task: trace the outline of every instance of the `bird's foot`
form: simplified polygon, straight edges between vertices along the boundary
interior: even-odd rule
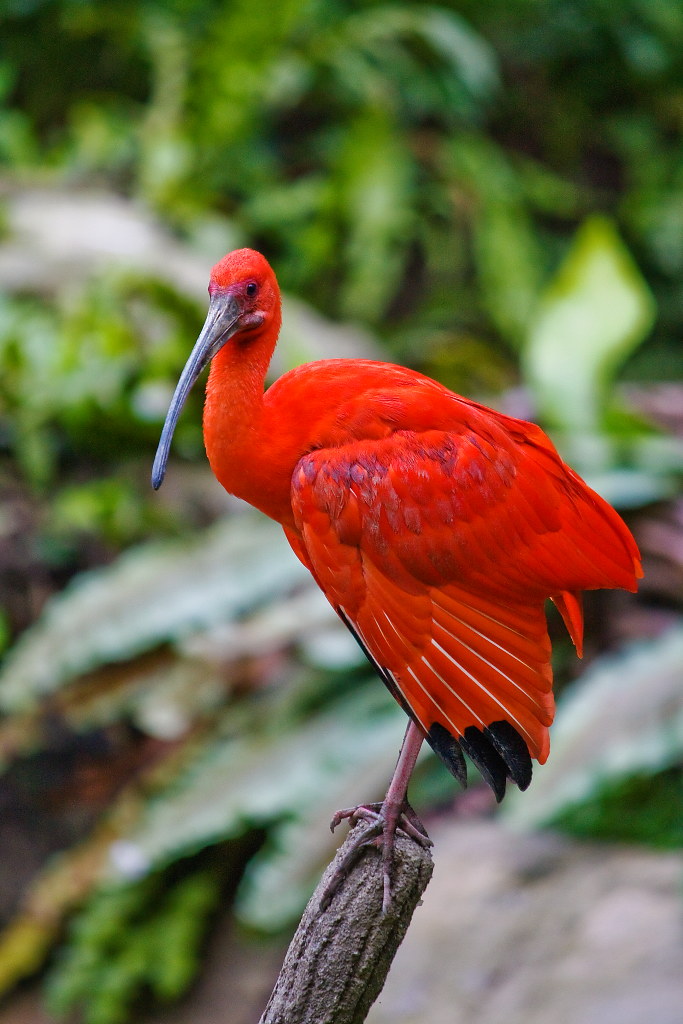
[[[433,845],[417,815],[407,801],[397,806],[384,801],[344,809],[336,812],[330,824],[332,832],[345,819],[349,820],[352,828],[361,821],[366,823],[349,847],[335,870],[321,900],[321,909],[326,909],[337,890],[366,847],[374,846],[382,849],[383,896],[382,911],[386,914],[391,903],[391,881],[396,831],[400,831],[424,847],[429,847]]]
[[[362,820],[371,825],[379,825],[378,833],[384,833],[385,838],[390,830],[392,846],[395,833],[398,828],[423,846],[429,846],[433,845],[426,832],[424,826],[409,803],[405,800],[402,805],[396,809],[390,808],[385,800],[356,806],[337,811],[330,822],[330,829],[334,832],[336,828],[344,819],[348,819],[352,826]]]

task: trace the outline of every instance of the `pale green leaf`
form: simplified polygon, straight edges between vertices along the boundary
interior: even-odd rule
[[[203,743],[197,757],[180,778],[148,806],[134,831],[113,847],[109,880],[125,878],[128,864],[135,864],[135,872],[153,870],[217,841],[241,835],[250,828],[271,825],[269,843],[253,862],[240,892],[238,903],[242,919],[260,927],[279,927],[302,909],[318,865],[324,863],[334,842],[326,825],[337,807],[382,797],[400,743],[405,716],[378,685],[335,702],[333,706],[293,727],[281,722],[278,732],[217,736],[214,742]],[[233,717],[227,712],[226,723]]]
[[[388,4],[368,8],[347,19],[345,27],[349,41],[339,53],[349,61],[354,57],[354,51],[367,52],[372,56],[372,64],[390,75],[399,67],[414,85],[419,82],[420,60],[413,62],[410,42],[418,40],[431,51],[427,59],[432,78],[438,81],[440,72],[445,71],[444,84],[450,86],[448,98],[462,110],[477,109],[473,101],[488,100],[500,85],[499,63],[496,52],[482,36],[475,32],[469,23],[454,12],[435,6],[423,5],[417,10],[405,5]]]
[[[495,51],[483,37],[474,31],[467,21],[453,12],[437,7],[425,6],[416,11],[419,27],[425,38],[430,41],[436,51],[450,64],[453,71],[474,96],[488,98],[494,94],[500,84],[498,57]]]
[[[617,368],[645,337],[651,327],[655,313],[654,300],[643,278],[611,222],[605,218],[596,216],[587,220],[577,232],[568,255],[542,296],[526,345],[525,360],[527,378],[534,390],[538,406],[548,422],[567,429],[594,430],[600,424],[607,386]]]
[[[378,108],[369,111],[348,127],[337,171],[337,187],[340,212],[348,221],[349,238],[346,245],[347,281],[342,294],[343,312],[352,319],[377,318],[384,312],[397,287],[403,264],[403,255],[400,243],[410,232],[414,215],[412,197],[414,188],[413,168],[395,127],[387,114]]]
[[[638,644],[616,655],[600,659],[560,703],[556,721],[551,731],[551,753],[547,764],[534,768],[534,778],[528,792],[511,794],[504,809],[507,818],[516,825],[531,827],[547,824],[567,809],[590,799],[611,783],[640,774],[653,774],[680,762],[683,756],[683,628],[676,628],[650,642]]]
[[[0,708],[6,711],[23,710],[73,678],[106,664],[120,662],[165,643],[180,641],[243,614],[309,580],[308,573],[291,552],[278,525],[259,515],[247,513],[220,522],[200,537],[184,542],[152,544],[131,551],[111,566],[77,578],[70,587],[50,602],[38,622],[26,632],[8,655],[0,676]]]
[[[443,148],[442,158],[446,172],[459,189],[466,193],[468,205],[477,213],[472,217],[473,251],[483,304],[490,317],[506,340],[518,347],[528,331],[530,318],[538,297],[542,268],[540,246],[532,228],[525,197],[521,188],[518,173],[503,153],[486,139],[472,133],[460,135]]]
[[[405,726],[405,717],[397,706],[388,701],[379,688],[374,687],[363,697],[357,696],[317,724],[314,734],[304,738],[314,744],[308,753],[312,785],[306,795],[291,794],[287,815],[271,830],[267,845],[251,860],[237,895],[236,913],[245,924],[264,930],[276,930],[290,923],[299,916],[331,852],[344,838],[347,826],[343,824],[332,838],[328,825],[333,813],[341,808],[382,798],[386,790]]]

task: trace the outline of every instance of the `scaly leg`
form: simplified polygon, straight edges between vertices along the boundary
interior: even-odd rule
[[[368,822],[368,827],[361,831],[337,869],[323,897],[321,907],[325,908],[365,846],[373,845],[382,846],[383,882],[383,913],[388,910],[391,900],[391,873],[396,832],[399,828],[408,836],[424,846],[432,845],[421,822],[407,801],[407,789],[424,737],[422,730],[411,720],[408,724],[395,769],[385,797],[381,803],[361,805],[338,811],[334,816],[331,823],[332,832],[345,817],[353,824],[361,820]]]

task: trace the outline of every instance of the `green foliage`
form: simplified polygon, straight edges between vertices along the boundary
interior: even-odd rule
[[[471,223],[473,261],[481,291],[482,302],[492,322],[509,344],[518,346],[525,334],[537,299],[544,268],[539,237],[534,233],[523,179],[507,154],[489,139],[470,132],[460,134],[444,147],[441,157],[444,173],[462,193],[463,200],[475,207],[477,212]]]
[[[80,1008],[84,1024],[119,1024],[129,1019],[136,1003],[146,991],[161,1002],[173,1001],[184,993],[195,975],[208,919],[218,903],[224,884],[224,873],[213,867],[200,867],[178,880],[168,880],[159,872],[133,884],[103,890],[92,897],[85,908],[72,921],[66,946],[52,970],[47,986],[48,1010],[60,1019]]]
[[[650,424],[613,402],[614,378],[630,354],[641,345],[652,327],[655,311],[653,296],[610,220],[596,215],[582,223],[559,269],[537,298],[535,310],[522,346],[522,366],[541,416],[549,425],[565,458],[593,483],[604,496],[619,506],[639,506],[677,492],[677,479],[683,471],[683,453],[677,443],[660,445]]]
[[[615,372],[631,351],[640,344],[651,328],[654,316],[653,300],[648,288],[610,221],[595,216],[583,224],[560,268],[541,296],[525,350],[527,377],[535,391],[540,410],[551,425],[582,433],[598,431],[605,410],[606,398]]]
[[[368,689],[328,701],[322,712],[304,714],[295,704],[301,681],[292,678],[288,695],[262,710],[259,722],[235,736],[236,718],[229,711],[213,737],[207,739],[167,790],[151,801],[127,839],[139,862],[155,868],[225,838],[236,838],[259,826],[268,829],[268,841],[251,861],[237,895],[236,911],[242,922],[265,931],[275,931],[289,925],[300,914],[311,891],[316,872],[324,864],[335,844],[328,829],[330,809],[348,805],[350,795],[362,787],[367,799],[380,798],[403,726],[402,713],[374,682]]]
[[[346,692],[368,678],[348,679],[362,654],[284,542],[279,526],[251,512],[216,525],[193,542],[153,545],[77,582],[47,608],[44,619],[28,630],[6,664],[0,685],[8,715],[0,725],[0,746],[6,763],[39,750],[55,727],[63,736],[132,723],[152,741],[157,756],[120,790],[85,841],[45,868],[14,922],[0,936],[0,989],[38,966],[54,936],[56,922],[83,902],[84,930],[66,939],[66,958],[56,972],[58,1001],[64,1008],[83,999],[96,976],[102,979],[90,1009],[94,1020],[113,1020],[142,988],[167,992],[191,973],[193,947],[188,936],[188,959],[166,971],[147,952],[147,938],[159,925],[157,911],[149,910],[150,893],[164,902],[167,883],[157,872],[227,839],[238,840],[256,829],[269,829],[269,844],[253,863],[239,898],[244,919],[270,929],[290,920],[310,891],[311,877],[333,841],[324,819],[363,782],[378,796],[401,733],[402,713],[378,686],[365,696]],[[179,950],[193,921],[201,931],[202,914],[192,901],[172,902]],[[279,661],[279,685],[255,691],[248,666],[272,657]],[[305,660],[308,648],[312,657],[340,666],[322,673]],[[128,921],[132,935],[118,934]],[[237,859],[233,874],[242,872],[243,862]],[[102,937],[92,937],[102,922]]]
[[[10,640],[10,632],[6,614],[1,608],[0,611],[0,654],[4,653],[5,649],[9,646]]]
[[[497,395],[506,407],[530,415],[529,394],[567,457],[608,497],[632,509],[674,495],[681,472],[681,442],[629,410],[619,383],[681,379],[683,217],[680,130],[683,12],[677,0],[602,0],[390,2],[367,0],[254,2],[17,0],[5,6],[0,64],[0,161],[4,168],[0,239],[0,453],[0,552],[11,570],[3,575],[0,751],[4,767],[48,747],[55,726],[72,739],[101,733],[135,763],[82,841],[44,869],[0,943],[0,987],[39,967],[62,922],[76,911],[50,980],[52,1011],[103,1024],[130,1019],[140,995],[171,999],[187,986],[223,877],[201,861],[205,847],[234,846],[255,828],[265,831],[264,845],[237,862],[236,912],[249,926],[273,930],[295,916],[330,848],[326,820],[336,806],[381,793],[400,736],[401,716],[377,685],[365,691],[366,676],[274,524],[240,515],[185,542],[184,528],[215,518],[219,500],[187,463],[203,461],[198,390],[173,441],[178,462],[161,497],[148,492],[149,463],[167,400],[202,318],[203,269],[233,246],[253,243],[269,254],[283,284],[329,316],[358,320],[382,337],[383,349],[289,300],[278,365],[338,354],[390,355],[433,373],[459,391]],[[672,844],[680,841],[680,633],[673,632],[593,667],[560,706],[551,759],[507,813],[520,823],[561,825],[579,834]],[[668,522],[666,571],[651,574],[656,614],[680,615],[679,536]],[[31,207],[39,188],[56,191],[64,213],[53,234],[34,235],[12,204],[25,190]],[[84,221],[67,199],[81,188],[119,195],[112,219]],[[452,781],[426,763],[416,781],[425,801],[448,798]],[[46,604],[44,599],[83,566],[111,561]],[[589,621],[589,647],[599,648],[610,626]],[[30,552],[31,572],[12,560],[14,537]],[[146,544],[161,531],[175,536],[173,544]],[[26,577],[23,619],[14,588]],[[36,616],[38,620],[12,645],[13,632]]]
[[[683,772],[677,767],[660,773],[628,776],[606,786],[591,799],[580,805],[566,808],[556,816],[552,823],[556,827],[584,839],[644,843],[660,848],[680,849],[683,844],[683,826],[680,809],[683,804]]]
[[[0,365],[3,370],[0,397],[9,432],[6,442],[32,485],[42,489],[53,485],[65,460],[64,448],[68,446],[70,460],[97,457],[105,463],[118,446],[125,446],[130,457],[142,452],[154,433],[145,410],[145,394],[156,386],[163,388],[179,361],[185,336],[196,329],[197,309],[175,292],[154,280],[112,274],[98,277],[82,290],[59,296],[56,309],[34,299],[6,297],[0,304]],[[187,448],[190,430],[183,429],[179,443]],[[201,443],[195,435],[195,451]]]
[[[19,639],[0,672],[0,707],[6,712],[26,711],[77,677],[103,666],[125,660],[168,642],[180,643],[190,635],[239,618],[268,600],[287,594],[308,575],[283,540],[279,526],[261,517],[247,515],[216,524],[210,531],[190,541],[153,544],[129,552],[113,565],[82,576],[47,606],[41,619]]]
[[[103,103],[67,87],[62,92],[66,125],[50,154],[74,172],[90,174],[105,167],[111,176],[132,172],[139,194],[179,224],[190,225],[208,206],[223,203],[229,213],[239,209],[247,229],[297,257],[284,283],[322,287],[339,312],[379,318],[405,271],[406,246],[419,230],[415,221],[417,161],[404,135],[431,118],[444,130],[477,119],[498,85],[494,52],[456,13],[442,7],[413,8],[400,4],[375,5],[280,2],[259,17],[251,5],[240,3],[219,7],[197,0],[190,14],[151,3],[127,8],[127,32],[120,17],[89,3],[59,26],[75,56],[90,47],[96,54],[104,39],[119,50],[119,62],[108,65],[120,74],[116,102]],[[46,27],[50,17],[16,20],[12,39],[19,45],[22,31]],[[357,283],[363,274],[382,279],[383,288],[365,294]],[[327,267],[336,269],[346,284],[339,296],[332,295]],[[46,103],[37,117],[55,120]],[[377,259],[386,261],[379,275]]]
[[[683,314],[678,284],[681,251],[680,152],[675,140],[677,85],[680,81],[683,23],[674,0],[648,6],[634,0],[620,5],[562,0],[543,5],[446,1],[440,4],[284,2],[273,5],[153,2],[107,5],[55,1],[11,9],[4,27],[5,54],[0,80],[5,158],[11,168],[46,162],[77,180],[100,174],[135,192],[190,233],[210,210],[226,212],[275,257],[285,285],[310,292],[329,311],[380,322],[418,276],[421,304],[442,320],[455,314],[518,344],[529,323],[539,285],[578,222],[595,210],[612,213],[664,298],[660,337],[680,336]],[[21,58],[34,39],[42,41],[40,70]],[[440,275],[448,288],[449,306],[441,312]],[[453,240],[470,255],[463,264],[451,251]]]
[[[666,811],[664,801],[678,792],[674,781],[683,757],[683,695],[680,684],[683,661],[683,631],[679,625],[656,639],[597,661],[561,701],[553,731],[552,759],[535,773],[534,785],[522,799],[515,793],[504,810],[512,822],[527,827],[566,822],[573,829],[588,835],[591,823],[596,833],[645,838],[661,844],[670,843],[678,833],[672,826],[675,803]],[[650,780],[652,787],[652,818],[641,805],[625,813],[628,797],[641,794]],[[614,824],[622,813],[621,826]]]

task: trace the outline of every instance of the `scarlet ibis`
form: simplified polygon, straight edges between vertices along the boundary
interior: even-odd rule
[[[357,846],[373,842],[383,845],[385,907],[389,899],[392,847],[397,826],[423,842],[429,842],[407,803],[407,785],[424,738],[461,783],[466,784],[466,752],[500,801],[508,778],[523,790],[531,783],[532,760],[546,761],[554,709],[549,639],[543,603],[550,597],[559,610],[580,656],[583,630],[581,590],[604,588],[634,590],[641,571],[638,548],[623,521],[561,458],[542,429],[457,395],[430,378],[403,367],[379,361],[335,359],[317,361],[289,371],[264,392],[265,378],[281,325],[280,293],[274,273],[263,255],[246,248],[228,254],[211,270],[207,319],[177,385],[162,432],[152,474],[154,489],[162,484],[174,428],[187,395],[203,368],[211,361],[203,419],[205,445],[212,470],[222,486],[280,523],[290,544],[410,719],[396,769],[383,803],[339,811],[333,822],[345,817],[370,821]]]

